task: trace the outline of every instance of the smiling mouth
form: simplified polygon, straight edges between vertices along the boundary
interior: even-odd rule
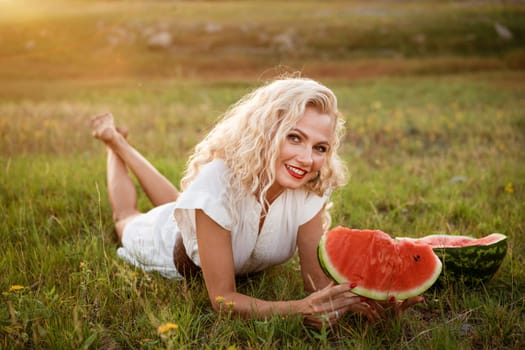
[[[307,172],[299,168],[294,167],[289,165],[285,165],[286,168],[289,174],[293,177],[298,179],[302,179],[307,173]]]

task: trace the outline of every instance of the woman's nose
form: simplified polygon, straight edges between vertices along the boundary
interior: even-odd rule
[[[302,164],[300,165],[305,165],[309,166],[313,163],[312,150],[310,147],[304,147],[298,156],[298,161]]]

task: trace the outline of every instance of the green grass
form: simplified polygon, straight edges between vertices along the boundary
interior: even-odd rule
[[[317,332],[303,328],[299,319],[272,318],[266,321],[241,321],[224,314],[216,314],[210,307],[202,281],[176,282],[135,270],[117,258],[104,179],[104,154],[102,146],[91,139],[85,120],[90,115],[110,107],[121,122],[130,128],[130,137],[162,171],[177,183],[191,146],[225,107],[257,83],[198,83],[150,82],[139,91],[130,83],[90,85],[62,82],[41,84],[51,97],[40,96],[40,90],[23,100],[4,101],[0,104],[1,126],[0,200],[3,278],[0,283],[3,293],[0,317],[3,347],[76,348],[89,344],[97,348],[225,348],[233,344],[239,348],[456,348],[518,348],[525,344],[524,319],[525,310],[524,229],[525,153],[524,90],[515,83],[516,74],[495,73],[424,78],[396,78],[351,82],[325,82],[336,91],[349,128],[342,151],[352,175],[350,183],[334,195],[333,223],[354,227],[379,228],[395,236],[419,236],[436,232],[481,236],[497,231],[510,236],[510,252],[494,279],[479,289],[451,286],[425,293],[427,304],[415,307],[400,319],[373,326],[349,315],[338,328]],[[246,280],[239,280],[240,290],[255,296],[276,300],[303,297],[297,260]],[[166,336],[157,336],[156,327],[165,322],[175,322],[180,327]],[[23,285],[25,289],[8,293],[10,285]],[[146,210],[150,205],[141,197],[141,207]],[[464,181],[452,182],[453,176],[462,176]]]
[[[179,2],[77,1],[65,8],[63,2],[50,0],[19,7],[15,1],[0,2],[0,181],[0,273],[0,349],[40,348],[47,349],[91,348],[254,349],[296,348],[303,349],[496,349],[525,347],[525,100],[523,63],[525,11],[521,4],[450,2],[322,2],[270,2],[268,7],[249,1]],[[373,325],[349,314],[336,329],[307,330],[298,317],[243,321],[211,309],[202,280],[172,281],[136,270],[118,259],[105,182],[104,147],[92,139],[86,122],[91,115],[110,110],[130,132],[130,140],[177,185],[189,153],[227,106],[271,75],[294,68],[320,80],[335,90],[348,128],[341,151],[352,175],[349,184],[334,194],[333,223],[358,228],[378,228],[394,236],[419,236],[439,232],[483,236],[498,231],[509,236],[509,251],[499,271],[490,282],[475,289],[453,284],[425,292],[426,303],[414,307],[401,317]],[[237,280],[240,291],[271,301],[304,297],[297,258],[288,263],[252,277]],[[173,32],[178,50],[154,51],[146,49],[140,28],[163,24]],[[296,50],[288,51],[271,44],[272,37],[289,30],[298,38]],[[107,36],[118,28],[137,34],[135,41],[109,46]],[[514,34],[512,41],[495,39],[494,20],[506,25]],[[173,322],[179,327],[163,335],[156,334],[158,325]],[[207,22],[223,25],[220,34],[205,31]],[[424,44],[414,45],[415,36],[424,32]],[[144,210],[151,207],[142,194],[139,205]],[[17,284],[24,288],[10,291]]]

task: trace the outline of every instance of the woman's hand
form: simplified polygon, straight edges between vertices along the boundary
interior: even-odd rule
[[[395,301],[397,300],[389,301],[383,301],[367,300],[366,302],[370,307],[374,309],[375,313],[382,319],[386,319],[390,317],[398,317],[402,315],[408,308],[414,305],[425,301],[422,296],[417,296],[401,301]]]
[[[407,309],[416,304],[424,302],[424,298],[420,296],[409,298],[403,301],[377,301],[353,294],[348,284],[335,285],[332,283],[323,289],[313,293],[303,300],[306,304],[306,308],[303,312],[305,325],[319,329],[323,327],[323,325],[334,326],[347,311],[365,316],[369,322],[374,323],[380,320],[384,320],[390,317],[398,317],[404,313]]]
[[[332,283],[326,287],[309,295],[309,296],[302,300],[304,303],[304,309],[300,311],[303,315],[305,325],[319,329],[325,325],[332,326],[336,324],[340,318],[347,312],[351,312],[364,315],[370,322],[375,322],[379,317],[376,311],[363,298],[352,293],[349,285],[345,284],[335,285]]]

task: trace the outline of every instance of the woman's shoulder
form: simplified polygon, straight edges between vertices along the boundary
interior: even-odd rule
[[[197,175],[193,180],[186,191],[190,190],[190,189],[194,190],[203,188],[216,187],[221,187],[225,185],[226,177],[225,175],[228,173],[229,169],[223,159],[215,159],[201,166]]]
[[[219,158],[211,161],[201,166],[198,173],[197,178],[201,177],[217,177],[229,171],[229,169],[224,160]]]
[[[216,158],[207,163],[202,166],[201,171],[205,170],[210,171],[225,171],[229,168],[224,160],[220,158]]]

